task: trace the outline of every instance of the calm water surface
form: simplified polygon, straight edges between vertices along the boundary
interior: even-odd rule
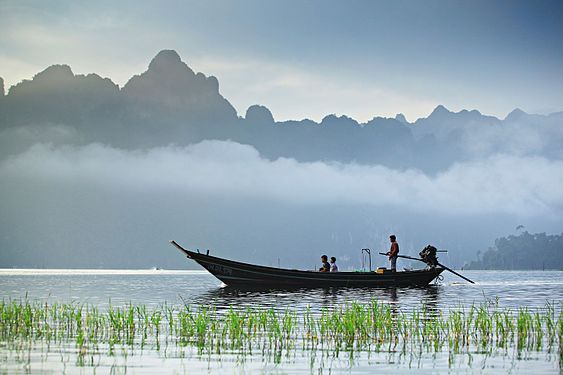
[[[110,300],[113,306],[130,303],[157,306],[166,303],[209,305],[219,308],[231,306],[247,307],[272,307],[278,309],[294,308],[301,309],[309,306],[313,308],[328,307],[352,301],[368,301],[373,299],[395,304],[402,308],[419,307],[424,303],[440,309],[478,303],[498,298],[499,305],[503,307],[543,307],[547,301],[563,302],[563,271],[463,271],[464,275],[477,283],[470,284],[452,274],[444,273],[444,280],[427,288],[395,288],[381,289],[341,288],[284,290],[240,290],[224,287],[221,282],[205,271],[127,270],[5,270],[0,270],[0,298],[5,300],[24,298],[53,302],[77,302],[107,306]]]
[[[155,270],[123,271],[115,270],[5,270],[0,270],[0,297],[3,301],[24,299],[51,303],[70,302],[96,305],[104,309],[110,305],[143,304],[157,308],[165,303],[171,305],[212,306],[219,312],[229,308],[273,308],[280,311],[289,309],[299,313],[310,307],[311,311],[318,312],[323,308],[329,309],[352,302],[367,302],[374,300],[392,305],[394,309],[407,311],[424,306],[432,310],[447,313],[448,309],[494,301],[501,308],[516,309],[520,307],[543,308],[548,301],[559,307],[563,301],[563,271],[464,271],[464,275],[475,281],[474,286],[448,273],[438,284],[423,288],[353,289],[341,288],[285,290],[238,290],[222,286],[220,282],[205,271],[177,271]],[[64,370],[68,373],[217,373],[226,371],[230,373],[358,373],[367,374],[377,370],[437,372],[467,372],[560,373],[561,359],[561,345],[559,353],[529,352],[524,355],[517,353],[471,353],[453,356],[447,351],[435,353],[402,353],[392,350],[367,353],[363,352],[343,354],[337,358],[326,356],[321,349],[314,353],[297,350],[275,363],[262,353],[240,356],[235,353],[218,355],[202,355],[191,349],[163,351],[128,349],[125,354],[110,356],[100,353],[84,363],[76,361],[76,347],[72,345],[43,348],[39,342],[25,359],[17,359],[4,345],[0,346],[0,372],[58,373]]]

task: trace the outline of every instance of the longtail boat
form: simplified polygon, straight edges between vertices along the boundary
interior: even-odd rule
[[[269,267],[234,261],[188,250],[184,248],[174,241],[169,242],[189,258],[195,261],[225,284],[229,286],[286,288],[349,287],[379,287],[402,286],[426,286],[439,276],[447,267],[440,265],[434,265],[423,269],[392,272],[391,270],[382,270],[366,272],[322,272],[288,269]]]

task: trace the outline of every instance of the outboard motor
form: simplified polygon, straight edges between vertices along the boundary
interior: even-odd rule
[[[436,267],[438,264],[438,260],[436,254],[437,254],[437,250],[434,246],[430,245],[427,245],[419,254],[421,258],[428,266],[432,267]]]

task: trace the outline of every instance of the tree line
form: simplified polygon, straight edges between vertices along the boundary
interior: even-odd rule
[[[548,235],[545,233],[537,233],[533,234],[525,231],[519,235],[513,235],[496,239],[494,246],[483,253],[478,252],[478,259],[470,263],[464,268],[469,269],[492,269],[511,270],[550,269],[563,270],[563,233],[558,235]]]

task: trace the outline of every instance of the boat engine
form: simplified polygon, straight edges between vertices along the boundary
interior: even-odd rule
[[[419,254],[421,258],[428,266],[432,267],[436,267],[438,264],[438,260],[436,255],[437,253],[437,248],[431,245],[427,245]]]

